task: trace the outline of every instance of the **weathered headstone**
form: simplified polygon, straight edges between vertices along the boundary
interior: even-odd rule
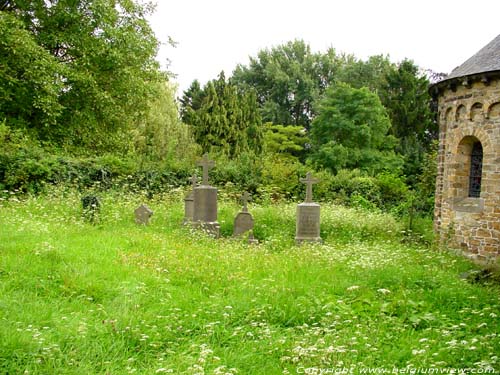
[[[310,242],[321,242],[320,231],[320,205],[314,202],[312,198],[312,185],[319,182],[319,180],[312,178],[311,173],[308,172],[305,179],[300,179],[300,181],[306,184],[306,197],[305,202],[298,205],[297,207],[296,234],[295,241],[299,244],[305,241]]]
[[[215,162],[208,159],[208,154],[205,154],[202,160],[197,163],[197,165],[203,167],[203,175],[202,184],[193,189],[194,193],[194,199],[193,220],[194,226],[202,229],[206,231],[210,234],[218,238],[220,234],[220,226],[217,220],[217,189],[209,185],[208,180],[208,171],[215,166]]]
[[[100,211],[101,205],[100,201],[98,197],[93,195],[88,195],[81,198],[82,205],[82,214],[85,219],[91,222],[95,222],[97,219]]]
[[[135,222],[140,225],[148,225],[150,219],[153,214],[153,212],[147,205],[143,204],[142,205],[135,209],[134,214],[135,212]]]
[[[248,192],[245,192],[242,197],[243,205],[242,211],[239,212],[235,218],[234,222],[233,231],[233,236],[238,236],[248,231],[252,231],[254,226],[254,221],[252,215],[248,211],[247,202],[252,199]]]
[[[197,184],[198,177],[195,175],[193,175],[190,180],[192,183],[192,189],[190,193],[184,198],[185,206],[184,224],[191,222],[193,220],[194,210],[194,189],[196,188]]]

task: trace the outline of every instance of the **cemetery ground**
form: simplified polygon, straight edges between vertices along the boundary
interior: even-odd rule
[[[437,369],[468,369],[474,373],[491,373],[500,371],[500,289],[496,283],[474,281],[461,276],[479,268],[460,256],[408,238],[398,220],[388,214],[321,203],[321,233],[324,243],[296,246],[294,241],[296,203],[253,203],[248,206],[255,220],[255,236],[261,243],[250,246],[245,239],[231,239],[233,218],[241,207],[227,198],[218,202],[222,238],[214,239],[182,226],[184,192],[179,190],[148,200],[139,194],[101,193],[102,211],[94,224],[81,218],[81,194],[71,190],[58,189],[42,196],[4,199],[0,203],[0,374],[279,374],[344,372],[365,373],[371,368],[386,372]],[[155,211],[149,226],[139,226],[134,222],[133,210],[143,202]]]

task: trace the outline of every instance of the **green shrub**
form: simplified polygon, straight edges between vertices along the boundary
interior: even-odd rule
[[[382,206],[386,208],[390,208],[395,206],[406,199],[408,192],[408,188],[404,181],[402,177],[393,175],[392,174],[384,173],[376,177],[376,184],[378,185],[380,194],[380,199]]]
[[[262,199],[274,201],[284,199],[289,199],[296,200],[305,196],[305,185],[300,182],[300,178],[304,178],[308,170],[306,167],[297,160],[289,158],[284,158],[277,155],[268,155],[264,157],[262,171],[262,185],[259,190]]]
[[[49,145],[45,148],[30,139],[27,134],[18,131],[14,132],[5,123],[0,123],[0,189],[4,191],[13,191],[37,193],[43,190],[46,184],[56,184],[76,187],[81,191],[109,189],[121,189],[125,191],[142,192],[149,196],[167,191],[174,187],[189,185],[189,178],[194,172],[201,176],[201,172],[195,163],[178,163],[146,161],[133,155],[121,156],[111,153],[106,155],[90,157],[80,157],[70,156],[54,149]],[[402,177],[386,173],[374,177],[360,170],[340,170],[335,176],[326,170],[315,171],[309,166],[303,164],[296,158],[270,153],[258,156],[251,152],[244,152],[234,159],[224,155],[212,155],[217,165],[210,172],[210,183],[219,188],[220,197],[237,200],[244,190],[250,192],[256,202],[274,202],[282,200],[302,201],[305,197],[306,186],[299,181],[310,171],[321,181],[314,186],[314,201],[329,202],[362,208],[391,210],[404,217],[408,211],[408,189]],[[419,211],[431,212],[432,196],[426,191],[423,198],[417,200],[422,207]]]
[[[360,196],[369,202],[376,204],[378,206],[380,203],[380,192],[374,178],[366,176],[358,170],[340,170],[336,175],[331,177],[328,182],[329,192],[324,192],[324,199],[337,201],[339,203],[349,205],[352,196]]]
[[[215,156],[216,167],[210,173],[210,183],[214,185],[225,189],[227,194],[232,197],[239,196],[241,192],[246,191],[255,194],[262,182],[262,167],[256,155],[250,152],[240,154],[237,158],[232,158],[222,155]],[[200,169],[198,173],[202,174]]]
[[[46,158],[38,149],[30,150],[21,149],[14,155],[3,154],[0,158],[0,175],[2,179],[2,183],[5,190],[36,193],[40,192],[46,182],[52,178],[54,160],[51,158]]]
[[[359,170],[340,170],[335,176],[326,171],[315,172],[315,176],[321,180],[314,188],[314,198],[321,201],[331,201],[350,206],[368,208],[380,208],[386,210],[390,210],[405,200],[408,193],[408,189],[404,182],[402,177],[396,176],[389,174],[382,174],[375,177],[367,175],[366,173]]]
[[[188,180],[189,171],[183,170],[169,170],[159,165],[151,165],[141,170],[132,159],[121,159],[113,155],[96,158],[78,158],[48,154],[40,148],[25,149],[20,148],[14,152],[8,153],[0,153],[0,182],[3,190],[37,193],[43,190],[46,184],[61,184],[75,186],[82,190],[98,187],[102,189],[117,188],[123,188],[134,191],[144,190],[152,194],[165,190],[172,186],[178,186],[186,184]]]

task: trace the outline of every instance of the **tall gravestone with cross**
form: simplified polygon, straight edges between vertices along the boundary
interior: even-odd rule
[[[217,189],[209,185],[208,178],[209,169],[213,168],[215,165],[214,161],[208,159],[208,154],[204,154],[203,159],[198,162],[197,165],[203,168],[202,184],[193,189],[194,195],[193,218],[193,222],[196,227],[199,227],[218,238],[220,234],[220,226],[217,220]]]
[[[308,172],[305,179],[300,179],[300,181],[306,184],[306,197],[305,201],[297,206],[296,231],[295,241],[299,244],[305,241],[310,242],[321,242],[320,231],[320,205],[314,202],[312,196],[312,185],[319,182],[319,180],[312,178],[311,173]]]
[[[192,184],[192,189],[190,193],[184,198],[185,206],[184,224],[188,223],[192,221],[193,221],[194,209],[194,189],[195,189],[197,185],[198,177],[195,175],[193,175],[190,180]]]
[[[239,236],[249,231],[252,231],[254,226],[254,222],[253,218],[251,214],[248,210],[247,203],[251,200],[251,196],[248,192],[244,192],[241,198],[243,205],[242,211],[239,212],[235,218],[234,222],[233,231],[233,236]]]

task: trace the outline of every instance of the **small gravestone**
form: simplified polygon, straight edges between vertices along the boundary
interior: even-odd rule
[[[252,215],[248,211],[247,204],[251,197],[249,193],[245,192],[242,197],[243,205],[244,205],[242,211],[238,213],[236,217],[235,216],[233,231],[233,236],[238,236],[243,234],[248,231],[252,231],[254,226],[254,221]]]
[[[91,222],[95,222],[97,219],[100,212],[101,205],[100,201],[98,197],[93,195],[88,195],[81,198],[82,205],[82,214],[85,219]]]
[[[185,204],[185,213],[183,223],[185,224],[190,222],[193,221],[194,209],[194,189],[196,188],[198,179],[196,175],[193,175],[190,180],[192,184],[192,189],[190,193],[186,196],[184,200]]]
[[[312,198],[312,185],[320,181],[311,177],[311,173],[308,172],[305,179],[300,179],[300,181],[306,184],[306,197],[305,202],[298,205],[297,207],[296,230],[296,235],[295,239],[297,244],[304,242],[321,242],[320,231],[320,205],[314,202]]]
[[[134,214],[135,212],[135,222],[140,225],[148,225],[150,219],[153,214],[153,212],[147,205],[143,204],[142,205],[135,209]]]
[[[203,173],[202,184],[194,188],[193,223],[195,227],[200,228],[206,231],[210,234],[218,238],[220,234],[220,226],[217,220],[217,189],[209,185],[208,180],[208,171],[215,166],[215,162],[208,159],[208,154],[204,154],[203,159],[198,162],[197,165],[203,167]]]

